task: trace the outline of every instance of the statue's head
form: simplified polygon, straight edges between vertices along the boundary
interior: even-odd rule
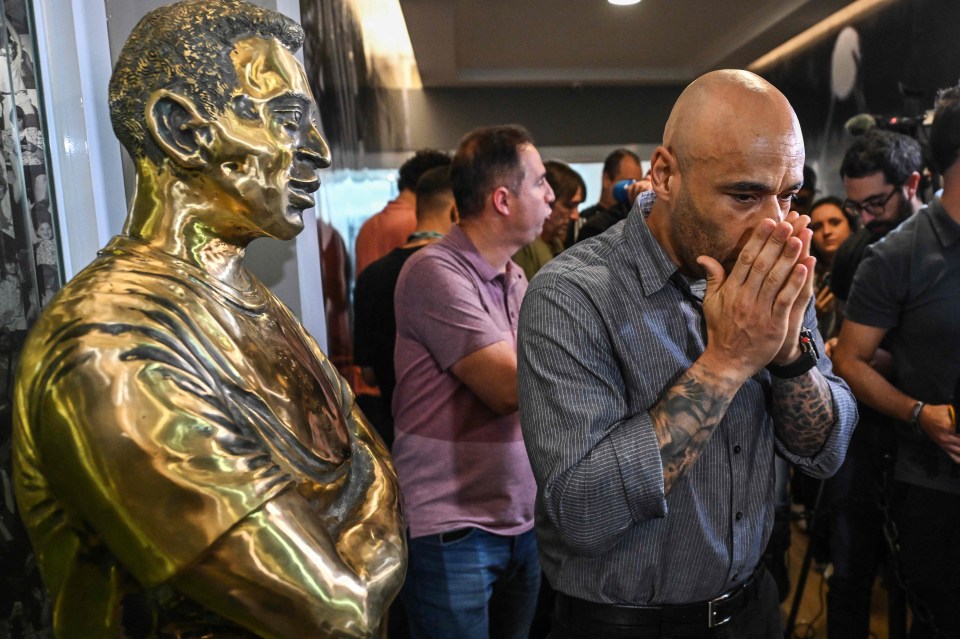
[[[111,121],[118,137],[142,171],[146,165],[201,186],[199,193],[225,213],[224,223],[241,225],[236,233],[289,239],[302,229],[301,210],[313,206],[312,192],[320,185],[315,171],[330,165],[329,150],[317,127],[318,113],[304,70],[293,55],[304,41],[301,26],[282,15],[239,0],[189,0],[150,11],[135,28],[121,51],[110,82]]]

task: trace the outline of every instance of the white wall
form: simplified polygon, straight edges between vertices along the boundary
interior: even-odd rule
[[[42,85],[52,164],[50,174],[57,205],[66,278],[70,278],[93,259],[98,250],[120,227],[127,211],[120,174],[120,144],[112,134],[106,100],[106,87],[110,72],[110,62],[106,31],[106,14],[102,0],[83,0],[73,3],[65,3],[54,0],[38,0],[33,3],[35,31],[38,43],[38,63]]]

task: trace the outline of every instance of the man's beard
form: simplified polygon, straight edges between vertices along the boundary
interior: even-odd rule
[[[910,200],[907,199],[901,190],[899,197],[900,201],[900,205],[894,217],[890,219],[874,219],[864,225],[866,229],[876,234],[885,235],[891,231],[908,218],[913,212]]]
[[[671,242],[680,261],[680,271],[686,275],[703,279],[706,275],[704,268],[695,261],[699,256],[705,255],[718,261],[728,274],[735,263],[737,255],[731,256],[722,252],[722,248],[716,240],[723,237],[721,226],[705,217],[685,190],[681,190],[675,207],[671,214],[672,220],[670,231]]]

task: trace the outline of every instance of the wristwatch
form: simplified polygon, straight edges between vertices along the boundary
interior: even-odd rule
[[[799,343],[801,354],[799,358],[792,363],[784,365],[768,364],[766,367],[771,374],[782,379],[787,379],[799,376],[807,372],[816,365],[820,357],[812,331],[806,327],[802,327],[799,336]]]

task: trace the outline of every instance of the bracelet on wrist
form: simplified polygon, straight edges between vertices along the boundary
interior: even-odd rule
[[[920,417],[922,410],[926,403],[918,400],[915,404],[912,410],[910,423],[913,430],[916,435],[921,436],[922,434],[919,423]]]

